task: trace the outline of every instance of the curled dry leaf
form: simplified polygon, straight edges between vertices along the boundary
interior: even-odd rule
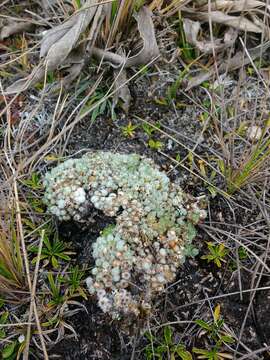
[[[67,85],[83,67],[84,63],[84,57],[80,50],[75,51],[74,48],[78,45],[77,42],[81,33],[85,31],[86,28],[91,21],[96,12],[97,8],[95,0],[87,0],[84,7],[81,11],[75,14],[68,20],[64,23],[46,32],[41,44],[40,57],[45,58],[39,66],[34,69],[30,75],[23,79],[18,80],[6,89],[5,94],[12,94],[24,91],[38,82],[41,81],[47,71],[52,71],[61,65],[65,65],[69,64],[71,67],[66,79],[63,79],[63,84]]]
[[[5,95],[13,94],[15,93],[19,93],[26,90],[30,87],[32,86],[43,79],[45,74],[45,68],[43,65],[39,66],[38,66],[33,69],[31,74],[24,78],[18,80],[8,87],[5,91]]]
[[[42,57],[46,56],[45,61],[49,70],[53,70],[67,58],[70,53],[77,45],[78,40],[81,34],[85,31],[95,14],[97,9],[96,0],[88,0],[82,9],[76,13],[68,20],[64,23],[48,31],[45,35],[42,41],[41,45],[40,56]]]
[[[32,71],[30,75],[23,79],[19,80],[6,89],[6,94],[10,94],[20,92],[25,90],[32,86],[37,82],[41,81],[47,71],[52,71],[61,66],[69,64],[70,68],[67,72],[69,73],[66,78],[62,79],[62,84],[66,85],[78,75],[82,69],[87,57],[94,55],[100,59],[108,60],[118,68],[122,67],[129,67],[142,64],[146,64],[159,56],[159,51],[155,35],[153,22],[151,16],[151,11],[146,7],[142,7],[135,17],[140,35],[143,41],[143,45],[140,51],[135,55],[129,58],[125,58],[124,56],[93,47],[99,29],[104,18],[104,14],[106,9],[106,5],[98,5],[95,0],[87,0],[84,6],[68,20],[64,23],[46,32],[41,44],[40,56],[42,59],[42,63]],[[89,41],[87,55],[78,52],[77,46],[80,35],[84,32],[92,20],[92,25],[89,35]],[[127,90],[126,95],[122,94],[125,102],[128,97]]]
[[[151,11],[146,7],[142,7],[138,13],[133,17],[135,17],[140,35],[143,40],[143,47],[137,54],[129,58],[125,58],[124,54],[117,54],[94,47],[92,49],[93,55],[100,59],[103,59],[110,62],[113,67],[117,68],[121,68],[121,70],[115,70],[114,73],[115,81],[114,85],[116,92],[113,101],[115,105],[120,98],[123,102],[122,107],[127,114],[131,100],[131,96],[129,88],[128,89],[127,78],[125,68],[137,65],[146,64],[159,56],[159,51],[155,35],[154,26],[151,15]]]
[[[21,33],[27,31],[32,31],[34,27],[34,24],[31,23],[26,21],[17,22],[11,21],[13,22],[9,21],[8,22],[6,25],[2,25],[2,27],[0,30],[0,40],[3,40],[12,35],[15,34]]]
[[[116,91],[113,100],[113,104],[116,105],[120,99],[123,101],[122,108],[127,114],[128,112],[131,100],[131,96],[129,88],[127,82],[127,74],[125,69],[120,69],[122,70],[114,70],[114,75],[115,81],[114,86]]]
[[[197,49],[201,52],[205,54],[210,53],[214,50],[219,51],[229,47],[233,45],[237,37],[236,31],[232,28],[230,28],[225,32],[224,39],[214,39],[214,41],[208,41],[204,40],[200,41],[197,39],[199,32],[201,28],[200,22],[188,19],[184,19],[183,22],[184,29],[187,41],[191,44],[196,46]]]
[[[209,22],[210,20],[214,23],[217,23],[229,26],[242,31],[258,33],[262,33],[264,30],[264,24],[258,20],[257,24],[256,24],[243,16],[234,16],[228,15],[220,11],[211,11],[210,13],[206,12],[200,12],[192,10],[185,8],[184,13],[187,17],[203,22]]]
[[[129,67],[144,64],[146,64],[159,56],[160,54],[156,39],[155,34],[153,21],[151,15],[151,11],[146,7],[142,7],[138,13],[134,16],[137,22],[138,29],[141,37],[143,41],[143,46],[141,50],[135,55],[129,58],[125,58],[125,57],[115,53],[94,47],[93,50],[93,55],[100,59],[102,58],[106,61],[109,61],[113,66],[118,67],[122,66],[126,68]]]
[[[246,56],[246,54],[245,50],[237,52],[232,58],[227,60],[227,61],[221,63],[220,67],[219,65],[220,72],[231,71],[235,70],[250,63],[252,59],[253,60],[262,56],[270,47],[270,41],[268,41],[258,46],[251,49],[246,50],[250,56]]]
[[[52,87],[51,92],[55,91],[61,87],[61,86],[66,87],[78,76],[83,68],[85,63],[84,56],[84,46],[80,46],[73,50],[70,54],[65,60],[62,65],[62,69],[65,69],[67,75],[62,78],[61,83],[56,85]],[[32,73],[25,78],[19,80],[14,83],[6,89],[5,94],[9,94],[18,93],[26,90],[37,83],[43,80],[47,70],[44,64],[43,64],[33,69]]]
[[[140,35],[143,40],[143,47],[141,51],[134,56],[128,59],[126,63],[126,67],[129,67],[137,65],[146,64],[155,58],[159,56],[159,50],[156,39],[153,21],[151,15],[151,11],[146,7],[142,7],[138,13],[134,15],[135,20],[136,18],[138,28]]]
[[[61,87],[66,88],[79,76],[84,66],[84,63],[82,62],[80,63],[75,63],[68,67],[67,70],[67,75],[64,76],[59,83],[55,84],[51,89],[51,92],[55,92],[59,90]]]

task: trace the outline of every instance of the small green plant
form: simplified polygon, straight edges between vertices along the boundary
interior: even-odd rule
[[[193,348],[193,353],[198,354],[198,359],[215,360],[219,360],[232,359],[231,355],[227,353],[224,353],[220,351],[220,344],[216,344],[214,347],[209,350],[205,349]]]
[[[192,360],[192,356],[190,352],[185,349],[184,345],[180,344],[175,344],[173,340],[173,332],[171,326],[165,326],[163,332],[162,337],[160,341],[151,334],[148,331],[145,335],[150,342],[145,348],[144,351],[147,360],[152,360],[156,359],[158,360],[169,359],[173,360],[175,359],[188,360]]]
[[[87,296],[85,290],[82,286],[82,283],[85,277],[85,273],[82,269],[81,271],[78,266],[77,266],[70,268],[67,274],[61,278],[60,277],[60,281],[66,285],[68,290],[68,293],[70,297],[76,297],[80,296],[87,300]]]
[[[256,138],[256,134],[247,141],[244,138],[242,141],[243,145],[240,155],[236,154],[235,147],[237,143],[239,148],[239,136],[244,136],[243,133],[246,132],[246,124],[240,124],[240,127],[228,135],[229,142],[225,149],[224,157],[218,164],[219,168],[225,179],[228,194],[233,194],[237,191],[243,189],[248,184],[254,184],[259,183],[267,179],[270,159],[270,139],[268,134],[270,127],[270,120],[267,120],[260,130],[258,138]],[[231,154],[235,154],[233,158],[228,158],[227,154]],[[224,136],[223,143],[227,136]]]
[[[39,214],[43,214],[45,211],[45,207],[44,203],[43,203],[41,198],[40,198],[35,195],[29,195],[27,198],[28,203],[31,208],[32,211]]]
[[[32,177],[25,180],[22,180],[22,183],[26,186],[32,189],[33,190],[41,190],[42,188],[42,184],[41,179],[39,174],[35,172],[33,172],[31,176]]]
[[[164,144],[160,141],[152,139],[151,138],[148,142],[148,146],[153,150],[159,150],[163,148]]]
[[[167,92],[167,98],[168,102],[172,101],[176,99],[177,92],[181,85],[185,77],[189,70],[189,69],[187,66],[184,70],[180,71],[178,76],[174,83],[168,87]]]
[[[128,125],[121,127],[122,130],[122,134],[126,137],[130,138],[134,138],[135,134],[135,131],[138,127],[138,125],[135,125],[130,122],[129,121]]]
[[[224,244],[222,243],[218,245],[215,245],[211,242],[207,242],[208,249],[210,254],[204,255],[200,258],[207,261],[208,263],[213,262],[220,268],[222,262],[226,262],[226,260],[224,259],[228,253],[228,250],[226,249]]]
[[[63,293],[61,289],[61,277],[58,275],[55,276],[55,279],[51,272],[49,272],[47,276],[49,284],[48,288],[50,296],[50,300],[47,305],[50,308],[58,307],[59,305],[63,305],[66,300],[66,297]]]
[[[98,116],[105,115],[109,115],[110,113],[111,118],[114,120],[116,116],[111,102],[109,99],[107,99],[101,103],[92,111],[91,116],[91,122],[94,122],[97,118]],[[80,115],[82,115],[87,112],[88,112],[91,107],[95,105],[94,104],[98,102],[106,95],[106,90],[105,92],[102,88],[101,90],[96,90],[95,92],[82,108],[80,112]]]
[[[23,185],[27,186],[30,190],[27,196],[27,200],[28,204],[31,208],[31,211],[37,213],[44,213],[45,207],[39,195],[38,197],[36,193],[41,191],[43,187],[41,179],[39,174],[35,172],[33,172],[30,178],[23,180],[22,181]]]
[[[8,319],[9,313],[8,311],[5,311],[1,313],[0,318],[0,339],[1,339],[5,338],[6,334],[5,330],[3,329],[5,328],[1,329],[1,325],[2,325],[6,324]]]
[[[194,47],[192,47],[192,45],[187,42],[181,13],[179,10],[178,14],[179,14],[178,18],[179,28],[179,45],[181,50],[181,54],[184,60],[188,62],[190,62],[195,59],[196,56]]]
[[[201,327],[202,329],[206,331],[210,338],[212,340],[216,342],[221,341],[223,344],[232,343],[234,342],[234,339],[223,330],[224,322],[225,321],[221,318],[221,314],[220,312],[221,308],[219,304],[215,307],[213,315],[214,319],[212,322],[207,322],[203,320],[199,319],[200,320],[195,320],[195,323]]]
[[[67,246],[63,241],[59,240],[57,233],[52,241],[50,241],[49,238],[47,234],[44,235],[43,246],[40,258],[41,260],[45,260],[45,267],[49,264],[51,264],[53,268],[58,269],[59,267],[59,260],[70,261],[71,259],[69,255],[74,254],[73,252],[67,250]],[[38,246],[31,246],[30,248],[29,246],[29,251],[33,253],[38,253]],[[36,263],[37,259],[37,257],[35,257],[32,262],[32,263]]]
[[[19,350],[23,345],[22,343],[21,347],[19,343],[17,340],[12,340],[14,341],[9,342],[4,346],[0,352],[0,355],[1,359],[11,360],[16,359],[18,352],[19,354]],[[9,313],[8,311],[4,311],[0,314],[0,341],[2,340],[1,339],[5,339],[7,335],[4,325],[8,324],[9,317]],[[1,304],[0,308],[3,306]]]
[[[141,67],[140,65],[140,74],[142,75],[146,75],[148,73],[149,69],[150,68],[146,65],[142,65]]]
[[[18,359],[18,357],[21,352],[19,348],[20,348],[20,345],[18,341],[16,340],[10,342],[6,345],[4,347],[0,353],[1,357],[1,359],[6,360],[13,360]]]
[[[241,245],[238,249],[238,257],[240,261],[243,261],[247,259],[248,257],[248,253],[246,249],[242,246]],[[229,262],[229,264],[228,269],[233,272],[234,271],[238,268],[238,266],[237,261],[236,261],[232,259]]]
[[[221,360],[231,358],[229,354],[221,352],[221,346],[234,343],[234,340],[231,335],[230,335],[223,330],[224,325],[224,321],[221,317],[220,312],[220,305],[217,305],[214,310],[214,320],[211,322],[207,322],[203,320],[199,319],[194,322],[206,333],[210,340],[213,345],[210,350],[206,349],[193,348],[193,352],[199,355],[198,359],[217,360]]]
[[[46,80],[46,84],[52,84],[57,81],[57,78],[53,71],[48,71],[47,74]],[[44,87],[44,82],[39,82],[35,84],[35,88],[38,90],[42,90]]]
[[[244,260],[248,258],[248,253],[246,249],[244,248],[246,247],[240,246],[238,249],[238,255],[240,260]]]
[[[150,124],[146,123],[144,123],[142,124],[142,128],[145,134],[150,138],[153,134],[156,130],[157,132],[157,127],[159,130],[160,126],[160,123],[158,122],[154,124],[154,126]]]

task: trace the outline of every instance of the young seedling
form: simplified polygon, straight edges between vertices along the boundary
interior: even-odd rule
[[[0,352],[0,358],[3,359],[8,360],[12,360],[18,358],[19,354],[21,353],[21,348],[25,345],[21,343],[21,347],[17,340],[14,340],[6,343]],[[7,311],[2,311],[4,312],[0,313],[0,342],[2,339],[5,340],[7,336],[7,334],[4,326],[1,326],[1,325],[5,325],[8,324],[9,312]]]
[[[224,321],[221,317],[220,312],[220,305],[217,305],[214,310],[213,316],[214,318],[212,322],[207,322],[203,320],[199,319],[194,322],[206,333],[210,341],[214,344],[210,350],[206,349],[193,348],[193,352],[199,355],[198,359],[217,360],[230,359],[232,358],[230,354],[221,352],[221,345],[233,344],[234,340],[231,335],[230,335],[223,330]]]
[[[162,149],[164,145],[161,141],[156,140],[152,139],[151,138],[148,142],[149,147],[153,150],[157,150],[155,151]]]
[[[213,262],[214,262],[216,266],[220,268],[222,262],[226,263],[226,260],[224,259],[228,253],[228,250],[226,249],[224,244],[222,243],[218,245],[215,245],[211,242],[207,242],[208,249],[210,254],[204,255],[200,258],[207,261],[208,263]]]
[[[156,128],[160,129],[160,123],[158,122],[154,124],[154,126],[150,125],[152,124],[144,123],[142,124],[142,128],[145,134],[150,138],[151,138],[151,137],[156,130],[157,132],[157,129]]]
[[[26,186],[33,190],[41,190],[42,188],[42,184],[39,173],[33,172],[31,176],[32,177],[25,180],[22,180],[22,183]]]
[[[180,344],[175,344],[173,340],[173,332],[170,326],[164,327],[163,335],[160,341],[151,334],[148,331],[145,335],[150,342],[145,348],[145,354],[147,360],[152,360],[156,359],[158,360],[169,359],[173,360],[177,358],[176,357],[182,360],[192,360],[192,356],[190,352],[185,349],[184,345]]]
[[[54,278],[53,274],[50,271],[47,276],[49,284],[50,301],[47,304],[49,308],[53,308],[63,304],[66,300],[66,296],[62,294],[60,280],[59,274]]]
[[[78,266],[76,266],[71,268],[67,274],[61,278],[60,277],[60,281],[66,285],[68,290],[68,293],[70,297],[78,297],[80,296],[87,300],[87,296],[85,290],[82,286],[83,279],[85,278],[85,274],[83,270],[80,270]]]
[[[67,250],[67,246],[63,241],[59,240],[57,236],[51,241],[49,239],[48,235],[45,235],[44,238],[43,243],[43,247],[41,251],[40,261],[41,260],[45,260],[44,264],[46,267],[49,263],[55,269],[59,269],[59,260],[68,261],[72,260],[71,259],[69,255],[71,255],[75,253]],[[33,253],[38,253],[38,246],[31,246],[28,250]],[[36,263],[37,259],[37,257],[35,257],[32,262],[32,263]]]
[[[115,113],[111,102],[108,98],[106,100],[102,102],[97,106],[95,108],[91,113],[91,123],[92,123],[96,120],[98,116],[111,114],[110,115],[113,121],[115,118]],[[94,94],[93,95],[82,108],[80,112],[80,115],[82,115],[89,111],[89,109],[102,99],[106,95],[106,91],[102,89],[100,90],[96,90]]]
[[[121,127],[122,131],[122,134],[126,137],[130,138],[134,138],[135,134],[135,130],[137,129],[138,125],[135,125],[130,122],[129,121],[128,125]]]

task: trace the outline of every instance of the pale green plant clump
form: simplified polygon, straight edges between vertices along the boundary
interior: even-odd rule
[[[195,225],[207,216],[205,211],[200,208],[199,201],[183,192],[176,184],[170,182],[169,178],[150,160],[135,154],[127,155],[108,152],[91,152],[78,159],[68,160],[51,170],[45,177],[44,183],[46,190],[44,198],[50,212],[60,220],[68,220],[72,219],[79,222],[86,220],[93,207],[100,210],[107,216],[115,217],[115,226],[110,226],[103,231],[92,246],[92,254],[95,261],[91,276],[87,280],[87,284],[90,294],[97,296],[98,303],[102,310],[115,317],[131,313],[137,315],[149,311],[153,295],[163,291],[166,285],[174,280],[179,265],[184,262],[185,246],[191,243],[196,234]]]

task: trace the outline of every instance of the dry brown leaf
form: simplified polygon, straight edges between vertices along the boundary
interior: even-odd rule
[[[95,15],[93,21],[90,31],[87,38],[87,53],[89,57],[91,54],[92,49],[95,43],[96,39],[99,34],[100,30],[101,27],[107,12],[109,8],[110,10],[111,4],[109,3],[98,7]]]
[[[0,31],[0,40],[3,40],[11,35],[33,30],[34,26],[32,23],[24,21],[20,22],[8,21],[7,25],[4,25]]]
[[[252,59],[253,60],[254,60],[258,58],[266,51],[270,48],[270,41],[268,41],[263,44],[248,50],[249,58],[248,56],[243,56],[243,52],[246,55],[245,50],[244,52],[240,51],[230,59],[226,61],[222,62],[222,63],[219,68],[220,72],[231,71],[235,70],[250,63]]]
[[[116,67],[120,67],[122,66],[126,68],[129,67],[144,64],[146,64],[159,56],[160,54],[156,39],[155,34],[153,21],[151,15],[151,11],[146,7],[142,7],[138,13],[134,16],[137,22],[138,29],[141,37],[143,41],[143,46],[141,50],[135,55],[129,58],[125,58],[125,57],[115,53],[94,47],[93,50],[93,55],[100,59],[103,59],[110,62],[112,66]]]
[[[265,81],[269,84],[270,82],[270,67],[266,68],[264,68],[260,69],[260,73]]]
[[[62,80],[62,86],[67,87],[70,82],[75,78],[77,73],[77,77],[84,66],[84,58],[83,53],[85,47],[81,46],[72,51],[68,57],[64,62],[62,66],[66,68],[67,75]],[[32,73],[28,76],[15,82],[10,86],[6,89],[5,94],[12,94],[21,92],[26,90],[37,83],[43,80],[46,72],[46,65],[42,64],[33,69]],[[57,85],[53,87],[53,91],[62,87]]]
[[[5,94],[10,94],[19,93],[26,90],[27,89],[43,79],[45,74],[45,70],[44,66],[38,66],[33,69],[32,73],[25,78],[21,79],[20,79],[15,82],[5,90]]]
[[[124,102],[121,106],[126,113],[128,113],[129,108],[131,100],[131,96],[129,88],[127,82],[127,74],[125,69],[120,69],[122,70],[115,70],[114,72],[115,84],[114,82],[115,94],[113,100],[113,104],[116,105],[120,99]]]
[[[34,85],[37,82],[41,81],[47,71],[51,71],[63,65],[72,67],[66,71],[70,73],[63,80],[63,84],[66,84],[79,73],[79,69],[81,70],[84,64],[84,57],[79,48],[74,49],[77,44],[80,34],[85,31],[86,28],[91,21],[96,12],[97,8],[95,0],[88,0],[85,4],[85,8],[82,8],[81,11],[72,16],[69,20],[53,29],[49,30],[45,35],[42,42],[40,53],[41,57],[46,56],[40,65],[34,69],[30,75],[23,79],[18,80],[6,89],[6,94],[11,94],[23,91]]]
[[[73,49],[78,45],[77,43],[80,36],[86,29],[89,24],[93,18],[96,12],[97,8],[96,4],[96,0],[87,0],[83,8],[82,8],[66,22],[48,31],[45,36],[44,41],[42,41],[40,54],[42,57],[46,55],[45,61],[49,70],[53,70],[59,66],[59,64],[63,63]]]
[[[95,35],[94,30],[99,28],[102,23],[98,20],[103,17],[102,9],[97,10],[96,0],[89,0],[85,2],[85,7],[66,22],[47,32],[42,42],[40,53],[41,57],[45,57],[42,64],[33,70],[31,74],[25,78],[19,80],[6,89],[6,95],[23,91],[42,79],[47,71],[51,71],[62,65],[70,65],[69,74],[63,82],[67,83],[76,76],[82,68],[85,59],[81,53],[75,53],[79,49],[74,49],[77,44],[80,34],[84,32],[89,23],[93,20],[92,27],[90,31],[90,43],[95,42]],[[105,52],[94,47],[90,51],[89,55],[93,54],[101,59],[104,55],[105,60],[107,59],[115,63],[119,67],[125,63],[124,67],[128,67],[141,64],[146,64],[155,58],[159,56],[159,51],[155,37],[154,26],[151,16],[151,12],[148,8],[144,7],[136,14],[136,19],[140,35],[143,41],[143,47],[137,54],[127,59],[123,56],[109,52]]]
[[[223,39],[214,39],[214,42],[204,40],[199,42],[198,38],[198,34],[201,28],[200,22],[191,20],[186,18],[183,20],[183,24],[186,38],[189,43],[196,46],[196,48],[200,50],[204,54],[213,52],[213,50],[218,51],[222,50],[228,47],[233,45],[237,37],[237,33],[233,28],[229,28],[225,34]]]
[[[142,7],[138,13],[134,15],[135,19],[136,19],[138,28],[140,35],[143,40],[143,47],[140,52],[132,57],[127,59],[126,67],[129,67],[142,64],[146,64],[155,58],[157,58],[160,54],[155,35],[155,31],[153,21],[151,16],[152,14],[150,10],[146,7]]]
[[[98,60],[103,59],[104,61],[108,61],[112,67],[119,68],[126,60],[126,58],[125,57],[118,54],[95,47],[93,47],[92,49],[92,53]]]
[[[225,25],[230,26],[237,29],[242,31],[258,33],[262,33],[264,29],[264,25],[261,21],[261,26],[257,25],[253,22],[242,16],[231,16],[224,13],[220,11],[211,11],[211,13],[205,12],[198,12],[185,8],[184,12],[187,17],[200,21],[205,22],[209,22],[210,18],[213,23],[217,23]]]
[[[67,22],[45,32],[41,43],[40,56],[42,58],[46,56],[50,48],[60,39],[71,29],[74,23],[74,19],[72,16]]]
[[[41,0],[42,7],[46,10],[50,9],[53,5],[55,5],[57,1],[55,0]]]
[[[187,91],[193,88],[198,86],[204,82],[209,80],[214,74],[214,69],[212,68],[207,71],[208,72],[203,71],[199,72],[200,73],[189,80],[188,81],[185,90]]]
[[[197,37],[198,39],[198,34],[201,28],[201,25],[199,21],[194,21],[190,19],[186,18],[184,19],[183,20],[183,25],[186,38],[187,41],[191,44],[196,45],[197,41],[198,43]]]

